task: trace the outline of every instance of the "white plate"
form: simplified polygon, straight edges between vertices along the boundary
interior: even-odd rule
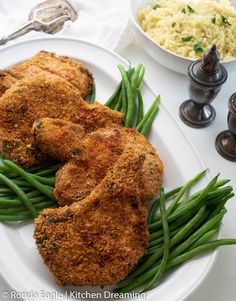
[[[67,288],[67,290],[56,285],[50,272],[44,264],[36,248],[33,237],[33,223],[28,223],[12,224],[0,223],[0,235],[1,239],[0,256],[0,270],[2,275],[13,289],[20,292],[28,292],[24,300],[48,300],[43,297],[43,292],[60,292],[63,296],[56,295],[58,300],[73,300],[66,294],[70,289],[83,291],[87,290],[91,291],[90,287]],[[17,63],[31,57],[38,51],[42,50],[55,51],[57,54],[70,56],[80,60],[92,71],[96,79],[97,93],[97,99],[103,102],[109,97],[120,80],[120,76],[117,67],[119,63],[128,65],[126,61],[117,55],[107,50],[89,43],[73,39],[57,38],[48,38],[25,41],[5,48],[0,49],[0,69]],[[164,186],[168,188],[174,187],[184,183],[199,171],[203,170],[204,167],[196,152],[184,134],[180,129],[177,122],[164,106],[162,105],[149,137],[150,141],[156,148],[165,165]],[[207,274],[214,261],[217,252],[212,252],[192,260],[175,270],[155,289],[147,294],[147,300],[177,301],[185,299],[199,284]],[[155,96],[148,86],[144,83],[143,90],[143,95],[145,102],[145,109],[147,109],[153,101]],[[34,292],[35,297],[30,298],[30,293]],[[96,291],[95,287],[91,290]]]
[[[136,36],[145,51],[157,62],[167,68],[182,74],[187,74],[187,71],[189,64],[195,60],[177,54],[168,50],[154,41],[148,34],[144,32],[139,23],[137,16],[140,9],[149,5],[155,3],[155,0],[131,0],[130,7],[130,17],[133,29]],[[232,72],[236,70],[236,59],[232,59],[222,63],[226,68],[228,72]],[[231,0],[232,5],[236,8],[236,0]],[[195,1],[202,1],[200,0],[192,0]]]

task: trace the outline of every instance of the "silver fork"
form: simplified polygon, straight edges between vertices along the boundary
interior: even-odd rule
[[[28,22],[16,31],[9,35],[0,39],[0,45],[2,45],[13,39],[15,39],[33,30],[36,31],[42,31],[46,33],[53,34],[59,31],[63,28],[65,22],[69,20],[73,22],[79,17],[76,11],[72,6],[67,0],[48,0],[41,3],[34,7],[31,11],[29,15]]]

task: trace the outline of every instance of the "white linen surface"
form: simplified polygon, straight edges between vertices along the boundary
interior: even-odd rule
[[[74,37],[92,42],[118,52],[123,50],[131,41],[133,37],[129,25],[128,9],[130,0],[70,0],[70,2],[75,8],[79,15],[78,19],[73,23],[69,21],[65,23],[64,29],[54,35],[58,36],[62,36],[64,35]],[[14,31],[25,23],[27,22],[29,13],[32,8],[44,0],[0,0],[0,37],[4,36]],[[17,39],[28,39],[31,37],[41,37],[47,35],[47,34],[39,32],[31,32]],[[9,44],[14,42],[8,42]]]

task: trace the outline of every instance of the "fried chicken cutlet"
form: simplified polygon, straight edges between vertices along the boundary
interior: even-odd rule
[[[42,162],[49,157],[42,153],[34,146],[31,131],[32,126],[35,120],[44,117],[58,118],[74,122],[78,124],[82,124],[84,132],[90,132],[100,128],[115,124],[117,126],[122,126],[123,114],[115,111],[114,111],[98,103],[90,105],[82,99],[80,92],[67,81],[59,77],[41,75],[21,80],[16,83],[3,94],[0,100],[0,109],[1,113],[0,124],[0,153],[23,167],[28,167]]]
[[[80,92],[82,97],[85,98],[90,94],[92,87],[93,79],[92,75],[84,65],[77,60],[69,57],[63,56],[59,56],[52,52],[40,51],[34,56],[30,59],[4,70],[0,70],[0,96],[8,89],[19,80],[39,75],[39,74],[44,75],[58,76],[66,80],[74,86]]]
[[[108,172],[106,176],[87,198],[80,202],[75,203],[70,206],[61,207],[56,209],[46,209],[35,219],[35,228],[34,237],[36,241],[37,247],[45,263],[53,274],[59,285],[102,285],[113,284],[125,278],[132,269],[144,254],[148,243],[148,235],[146,218],[147,216],[147,211],[140,201],[140,193],[138,184],[142,175],[141,171],[145,157],[144,149],[138,146],[133,150],[133,145],[127,144],[122,154],[116,162],[113,169]]]
[[[162,183],[163,171],[163,165],[155,150],[145,137],[133,129],[121,127],[108,127],[96,130],[90,133],[86,133],[81,126],[60,119],[42,118],[34,123],[32,131],[34,136],[35,142],[42,152],[48,154],[53,158],[62,162],[67,163],[57,172],[54,193],[58,201],[61,206],[72,204],[70,203],[81,201],[89,195],[113,167],[122,154],[127,144],[133,147],[133,151],[138,148],[144,153],[145,157],[142,167],[142,176],[139,183],[140,197],[142,202],[147,202],[153,199],[153,198],[159,190]]]

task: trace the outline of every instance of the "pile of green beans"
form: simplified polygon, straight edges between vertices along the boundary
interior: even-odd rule
[[[22,169],[22,168],[10,161],[0,158],[0,221],[23,221],[32,219],[37,217],[41,210],[45,208],[54,208],[58,206],[53,193],[55,179],[55,174],[61,164],[51,163],[47,163],[32,167],[27,170]]]
[[[202,189],[192,194],[190,193],[190,189],[200,181],[206,175],[207,169],[194,177],[183,186],[174,189],[166,193],[161,189],[160,196],[153,204],[150,209],[148,216],[149,240],[147,251],[144,257],[133,271],[129,274],[127,278],[120,282],[118,288],[114,289],[118,293],[125,293],[130,291],[137,290],[144,292],[152,289],[158,285],[160,278],[164,272],[185,262],[193,257],[210,250],[213,250],[220,246],[236,244],[236,239],[224,239],[214,240],[214,236],[217,234],[222,222],[223,217],[227,211],[225,207],[226,202],[235,195],[231,186],[227,186],[228,180],[218,180],[219,174],[215,177]],[[169,206],[165,209],[168,202]]]
[[[147,136],[149,132],[155,117],[159,110],[160,100],[160,96],[157,96],[153,103],[145,115],[144,116],[143,104],[143,100],[141,92],[141,87],[144,79],[145,69],[143,65],[139,64],[137,68],[132,68],[131,66],[126,70],[122,65],[118,65],[118,68],[121,74],[122,79],[119,84],[114,91],[110,98],[106,101],[105,105],[110,108],[114,110],[122,112],[124,117],[124,127],[134,128],[145,136]]]
[[[122,79],[108,100],[106,101],[105,106],[109,107],[109,108],[123,113],[124,123],[124,127],[134,128],[146,137],[150,130],[153,122],[159,110],[160,102],[160,95],[158,95],[149,109],[144,116],[143,101],[141,91],[141,87],[144,79],[145,69],[143,65],[139,64],[137,68],[133,68],[130,66],[126,71],[123,65],[118,65],[118,68],[121,74]],[[91,91],[91,92],[86,99],[89,104],[93,104],[96,99],[96,85],[94,80]]]

